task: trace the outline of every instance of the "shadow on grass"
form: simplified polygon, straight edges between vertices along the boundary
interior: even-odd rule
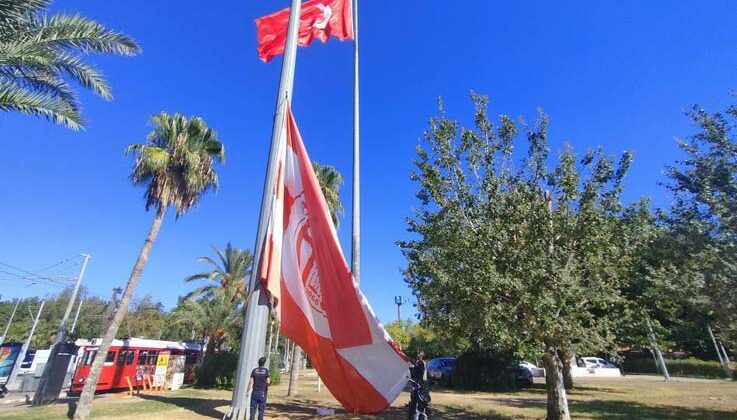
[[[146,394],[142,394],[137,397],[143,400],[155,401],[174,405],[205,417],[218,418],[222,418],[223,414],[222,412],[215,408],[229,405],[231,401],[223,399],[212,399],[192,397],[185,397],[158,395]]]
[[[626,401],[613,401],[591,400],[593,401],[569,402],[572,416],[583,415],[597,419],[608,420],[636,419],[649,420],[680,420],[684,419],[715,420],[737,419],[737,413],[733,412],[700,408],[690,408],[667,406],[649,406]]]

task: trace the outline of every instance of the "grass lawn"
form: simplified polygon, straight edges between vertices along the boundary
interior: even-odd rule
[[[737,382],[678,378],[666,384],[660,378],[651,376],[629,376],[624,378],[606,379],[579,379],[574,390],[568,395],[574,419],[737,419]],[[182,420],[208,418],[221,418],[230,401],[231,392],[193,389],[186,389],[175,392],[156,393],[130,398],[109,394],[96,399],[92,417],[99,419],[127,419]],[[537,384],[532,388],[513,393],[487,393],[465,392],[441,388],[434,389],[432,407],[436,418],[452,420],[468,419],[473,420],[543,419],[545,414],[545,392],[543,384]],[[314,419],[316,407],[336,407],[336,415],[326,419],[405,419],[402,408],[408,400],[408,393],[401,395],[388,412],[378,416],[352,416],[341,410],[325,388],[318,394],[316,387],[316,374],[310,370],[301,379],[300,394],[294,399],[286,398],[286,376],[281,385],[271,388],[266,417],[270,419]],[[68,410],[66,403],[43,408],[9,407],[0,405],[0,419],[64,419]]]

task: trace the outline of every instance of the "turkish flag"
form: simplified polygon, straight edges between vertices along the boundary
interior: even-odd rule
[[[313,0],[302,3],[301,16],[299,27],[298,46],[307,47],[316,38],[325,43],[331,35],[342,41],[353,38],[352,10],[350,0]],[[258,53],[261,60],[268,63],[275,55],[283,54],[286,42],[290,8],[286,8],[275,13],[256,19],[258,43]]]
[[[283,334],[303,348],[328,389],[343,406],[354,413],[375,413],[385,410],[403,390],[406,384],[409,364],[405,355],[399,350],[377,318],[355,281],[343,255],[328,208],[290,109],[288,108],[285,127],[280,138],[277,183],[273,193],[265,248],[260,269],[261,280],[270,297]]]

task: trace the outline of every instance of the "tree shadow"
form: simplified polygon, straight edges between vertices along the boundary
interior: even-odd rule
[[[637,419],[650,420],[679,420],[684,419],[707,420],[718,420],[737,419],[737,413],[715,409],[678,407],[674,406],[652,406],[640,404],[628,401],[589,400],[591,401],[573,401],[569,402],[572,415],[585,415],[596,419],[609,420]]]
[[[322,406],[319,402],[302,400],[293,400],[295,401],[267,403],[266,417],[278,416],[293,419],[312,419],[318,417],[316,413],[317,408]],[[383,413],[372,415],[355,415],[342,408],[330,407],[335,409],[335,415],[321,418],[330,419],[353,420],[363,419],[386,420],[405,420],[407,416],[406,408],[400,407],[391,407]],[[430,411],[431,417],[436,418],[441,418],[445,420],[510,420],[510,417],[482,415],[464,410],[459,408],[441,407],[436,409],[431,406]]]
[[[137,396],[141,399],[160,402],[174,405],[205,417],[218,418],[223,418],[223,412],[216,409],[219,407],[230,405],[231,400],[219,399],[213,399],[190,397],[169,396],[149,394],[141,394]]]

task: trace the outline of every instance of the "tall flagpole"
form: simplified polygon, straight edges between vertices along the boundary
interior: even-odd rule
[[[352,216],[352,271],[356,282],[360,283],[360,147],[360,129],[359,106],[359,49],[358,0],[353,0],[354,49],[354,122],[353,145],[353,185]]]
[[[291,100],[295,68],[301,0],[291,0],[291,6],[286,43],[276,104],[268,162],[261,205],[258,227],[254,249],[254,257],[249,286],[252,292],[247,303],[247,311],[242,334],[240,354],[231,404],[223,419],[243,420],[249,417],[250,402],[246,393],[251,370],[257,366],[258,359],[264,355],[265,338],[269,314],[269,304],[265,295],[262,291],[258,276],[263,247],[265,242],[270,209],[271,198],[275,188],[279,146],[285,125],[286,107]]]

